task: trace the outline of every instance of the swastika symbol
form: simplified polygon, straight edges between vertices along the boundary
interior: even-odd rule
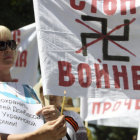
[[[109,55],[108,52],[108,41],[110,41],[122,49],[126,51],[132,55],[135,56],[137,56],[130,51],[124,47],[114,41],[128,41],[129,39],[129,24],[133,23],[135,20],[135,18],[130,21],[127,19],[124,20],[124,24],[122,24],[114,28],[114,29],[107,33],[107,19],[103,18],[101,18],[89,16],[82,15],[81,18],[84,21],[96,21],[101,23],[101,33],[92,28],[81,21],[77,19],[76,18],[76,22],[77,22],[85,26],[95,32],[96,33],[81,33],[81,37],[82,45],[83,46],[80,50],[76,51],[78,53],[83,52],[83,56],[87,56],[87,47],[101,40],[103,40],[103,45],[102,49],[103,55],[103,60],[116,61],[126,61],[128,62],[130,58],[128,57],[130,56],[125,56]],[[123,35],[109,35],[116,30],[120,29],[120,28],[124,27],[124,30]],[[97,38],[97,39],[87,44],[87,38]]]

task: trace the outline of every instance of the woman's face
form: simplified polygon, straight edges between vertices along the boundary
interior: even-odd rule
[[[14,65],[16,57],[16,50],[12,50],[7,44],[7,49],[2,51],[0,51],[0,68],[9,68],[9,69]],[[5,45],[2,45],[5,43],[1,42],[2,41],[6,42],[11,39],[8,38],[6,37],[2,39],[0,39],[0,46],[1,48]]]

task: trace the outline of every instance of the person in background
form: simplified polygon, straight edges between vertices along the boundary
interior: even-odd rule
[[[12,36],[11,32],[7,27],[0,25],[0,90],[3,90],[4,87],[5,92],[6,90],[5,94],[2,94],[2,96],[6,96],[10,98],[14,98],[20,100],[28,99],[24,102],[28,103],[32,103],[39,102],[39,101],[33,89],[28,85],[21,85],[18,83],[16,83],[14,79],[13,80],[10,74],[10,69],[14,64],[16,59],[17,53],[17,45],[15,41],[13,39],[12,41]],[[44,115],[45,118],[49,118],[49,121],[48,121],[41,127],[35,131],[33,132],[22,134],[0,134],[0,139],[3,140],[45,140],[43,139],[52,140],[59,140],[66,135],[66,129],[65,118],[62,114],[62,116],[58,115],[60,114],[57,108],[53,106],[47,106],[45,107],[44,107],[36,113],[38,113]],[[0,92],[3,93],[3,91]]]
[[[75,111],[64,110],[63,113],[65,116],[66,124],[67,128],[67,132],[66,136],[61,139],[63,140],[88,140],[87,135],[87,131],[83,123],[83,122],[78,113],[74,112]],[[64,97],[60,96],[48,95],[49,103],[51,105],[55,105],[60,112],[61,110],[61,106],[63,98]],[[35,85],[34,89],[36,92],[41,101],[45,106],[45,102],[43,92],[42,84],[41,80]],[[49,122],[51,118],[47,117],[45,119],[47,123],[48,120]]]

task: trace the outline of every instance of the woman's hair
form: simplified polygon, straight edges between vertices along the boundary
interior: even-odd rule
[[[9,41],[12,37],[12,34],[10,30],[6,27],[2,25],[0,25],[0,40],[8,39]]]

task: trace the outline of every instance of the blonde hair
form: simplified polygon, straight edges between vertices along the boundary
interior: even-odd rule
[[[11,32],[6,26],[0,25],[0,40],[6,40],[4,39],[11,40],[12,38],[12,33]]]

